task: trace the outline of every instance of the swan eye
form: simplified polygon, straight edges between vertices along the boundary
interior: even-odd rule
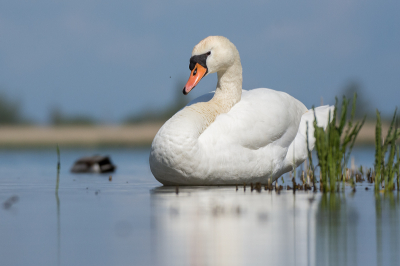
[[[193,72],[193,76],[195,76],[197,73],[197,67]]]
[[[211,51],[210,51],[206,53],[207,56],[211,55]]]

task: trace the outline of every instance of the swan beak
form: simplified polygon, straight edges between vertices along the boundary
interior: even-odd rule
[[[188,81],[183,89],[183,94],[186,95],[192,90],[207,73],[208,72],[207,68],[206,68],[202,66],[198,63],[196,63],[196,64],[192,71]]]

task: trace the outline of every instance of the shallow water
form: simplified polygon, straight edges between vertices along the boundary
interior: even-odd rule
[[[180,187],[177,195],[175,187],[169,188],[162,187],[152,176],[148,166],[148,150],[116,149],[91,150],[87,149],[61,149],[61,167],[59,191],[55,194],[57,157],[55,150],[0,150],[0,256],[2,265],[266,265],[400,265],[399,245],[400,227],[399,194],[375,196],[370,185],[365,182],[357,184],[357,191],[354,195],[348,188],[345,193],[326,195],[320,193],[283,191],[279,194],[264,191],[260,193],[247,189],[231,187]],[[97,153],[109,154],[118,167],[110,183],[108,175],[84,174],[78,175],[69,173],[69,169],[78,157]],[[369,148],[358,148],[353,153],[356,164],[373,166],[373,150]]]

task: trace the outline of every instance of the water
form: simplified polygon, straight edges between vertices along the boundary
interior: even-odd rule
[[[59,191],[55,194],[57,157],[55,150],[0,150],[0,256],[2,265],[267,265],[400,265],[399,247],[400,227],[399,194],[375,197],[370,184],[358,183],[355,195],[348,188],[345,193],[326,195],[320,193],[283,191],[279,194],[264,191],[260,193],[239,187],[238,191],[233,187],[180,187],[177,195],[175,187],[169,188],[163,187],[153,178],[148,166],[148,149],[92,149],[61,149],[61,167]],[[69,173],[69,169],[78,157],[96,154],[109,154],[118,167],[110,183],[108,175],[84,174],[78,175]],[[372,166],[374,157],[372,148],[358,148],[353,153],[356,164]],[[13,202],[6,209],[4,203],[13,196],[17,196],[19,201]]]

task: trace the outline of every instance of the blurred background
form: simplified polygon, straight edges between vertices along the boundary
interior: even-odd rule
[[[366,113],[374,115],[376,107],[385,115],[390,117],[400,100],[400,1],[383,2],[360,0],[318,1],[214,1],[204,0],[200,2],[148,0],[144,1],[80,1],[57,2],[45,0],[35,1],[1,1],[0,6],[0,124],[68,125],[73,124],[96,125],[116,125],[154,121],[164,121],[189,100],[215,89],[217,79],[216,74],[208,76],[186,97],[182,95],[182,88],[190,73],[188,67],[192,49],[200,40],[210,35],[223,35],[230,39],[237,47],[240,53],[243,67],[243,89],[264,87],[287,92],[301,101],[308,107],[325,103],[334,103],[335,96],[351,95],[356,91],[359,96],[358,106],[360,115]]]

